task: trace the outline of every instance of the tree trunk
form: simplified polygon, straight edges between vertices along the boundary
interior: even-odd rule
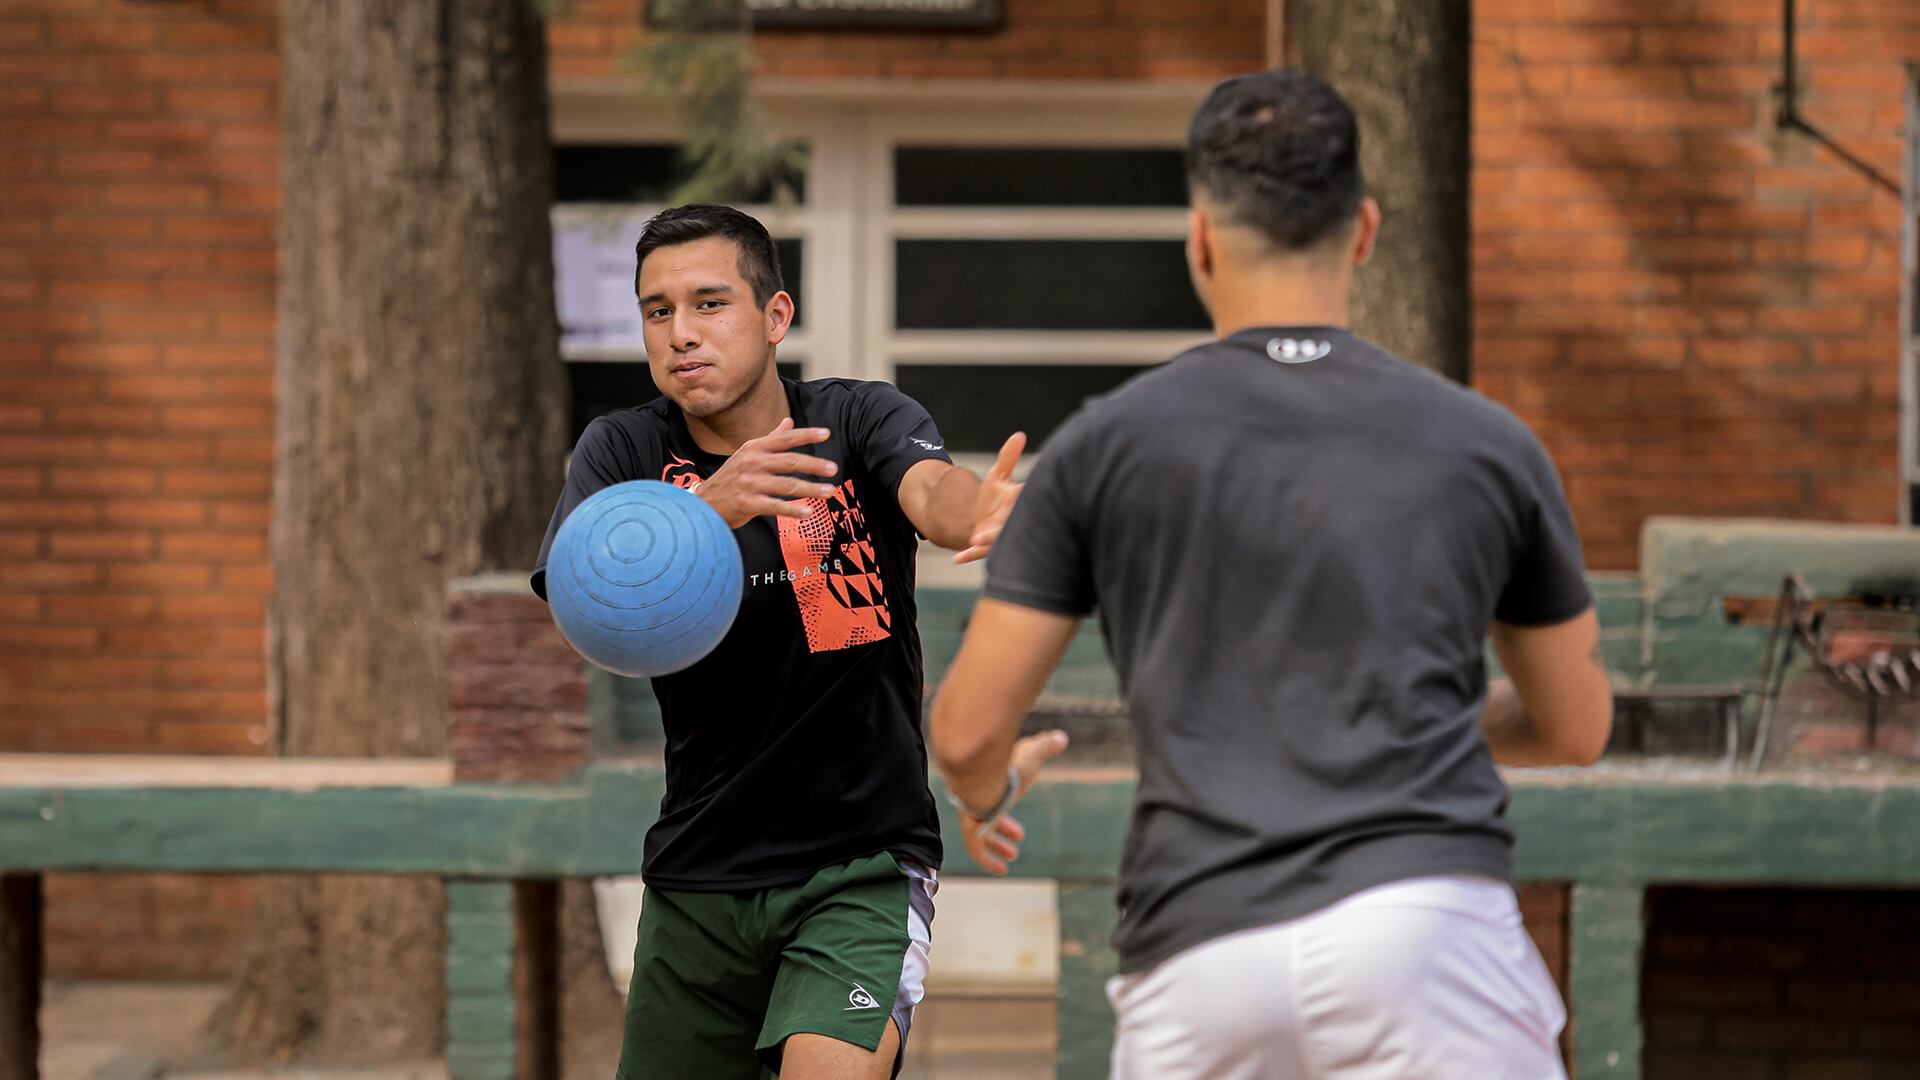
[[[530,565],[549,512],[564,451],[564,375],[558,354],[549,215],[552,185],[544,29],[531,0],[413,0],[396,4],[287,0],[282,5],[283,184],[278,319],[277,450],[272,533],[271,695],[276,748],[285,755],[412,756],[444,754],[448,698],[446,588],[451,577]],[[443,899],[438,881],[365,878],[263,880],[249,961],[213,1032],[239,1061],[381,1060],[432,1055],[444,1044]]]
[[[1295,0],[1289,6],[1289,41],[1298,65],[1328,80],[1351,101],[1360,122],[1362,164],[1369,191],[1383,207],[1383,224],[1377,251],[1357,277],[1353,311],[1355,331],[1401,356],[1466,383],[1470,375],[1469,224],[1469,83],[1470,29],[1468,0]]]

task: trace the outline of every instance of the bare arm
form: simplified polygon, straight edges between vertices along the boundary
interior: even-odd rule
[[[921,461],[908,470],[900,482],[897,499],[902,510],[922,535],[941,547],[957,552],[955,562],[972,562],[984,556],[1006,520],[1021,486],[1012,481],[1013,470],[1025,445],[1025,435],[1018,432],[1006,441],[984,479],[964,468],[936,460]]]
[[[1570,620],[1549,626],[1525,627],[1495,621],[1491,634],[1494,648],[1509,678],[1490,682],[1482,726],[1495,760],[1503,764],[1532,766],[1593,763],[1604,750],[1611,727],[1612,695],[1599,639],[1599,623],[1591,608]]]
[[[985,808],[995,803],[1006,789],[1010,764],[1019,771],[1016,799],[1030,787],[1043,764],[1066,748],[1067,737],[1058,730],[1018,739],[1019,726],[1073,639],[1079,620],[983,597],[977,604],[959,652],[936,697],[929,727],[930,754],[950,790],[966,805]],[[1003,818],[998,834],[982,835],[981,821],[963,814],[969,854],[990,873],[1005,874],[1005,862],[1017,857],[1018,823]]]

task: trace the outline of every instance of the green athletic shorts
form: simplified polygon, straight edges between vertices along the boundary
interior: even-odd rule
[[[936,878],[931,869],[883,853],[821,870],[802,883],[746,892],[693,892],[648,888],[643,900],[617,1080],[757,1080],[777,1071],[784,1040],[795,1033],[817,1033],[873,1050],[879,1045],[889,1018],[899,1026],[901,1051],[893,1067],[897,1077],[915,1006],[923,996]]]

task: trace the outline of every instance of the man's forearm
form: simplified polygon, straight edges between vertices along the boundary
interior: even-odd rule
[[[1005,793],[1009,781],[1008,774],[1011,752],[1011,742],[982,747],[979,752],[960,760],[944,759],[939,762],[939,770],[950,791],[965,806],[979,810],[993,806]]]
[[[969,469],[955,465],[943,473],[933,488],[927,504],[927,526],[923,531],[929,540],[946,550],[959,551],[969,547],[976,524],[976,504],[981,482]]]
[[[1565,764],[1563,757],[1540,736],[1530,721],[1512,680],[1504,679],[1490,680],[1481,726],[1494,759],[1499,764],[1517,766],[1544,766]]]

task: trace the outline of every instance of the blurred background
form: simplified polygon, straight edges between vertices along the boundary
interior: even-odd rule
[[[978,464],[1015,428],[1045,438],[1083,400],[1209,336],[1182,263],[1185,121],[1215,78],[1285,62],[1324,74],[1360,111],[1368,184],[1386,212],[1381,253],[1360,277],[1356,330],[1507,405],[1539,433],[1561,469],[1600,595],[1624,717],[1597,786],[1659,778],[1695,800],[1645,819],[1677,868],[1639,894],[1638,955],[1603,1007],[1627,1023],[1608,1075],[1912,1077],[1920,1072],[1918,817],[1885,800],[1832,837],[1801,837],[1785,809],[1780,862],[1688,864],[1691,826],[1725,820],[1724,791],[1771,770],[1798,793],[1855,782],[1913,790],[1920,427],[1914,318],[1920,6],[1908,0],[467,0],[373,5],[334,0],[0,0],[0,791],[367,788],[370,759],[399,761],[377,784],[571,783],[591,769],[658,770],[658,715],[645,684],[593,674],[543,640],[523,587],[575,436],[594,415],[653,397],[633,299],[633,238],[648,213],[690,196],[738,202],[768,222],[801,314],[778,359],[789,376],[888,379],[929,407],[959,459]],[[36,840],[26,812],[0,821],[0,932],[0,1075],[50,1078],[301,1068],[513,1076],[513,1063],[462,1055],[441,876],[259,875],[209,854],[183,874],[161,840],[102,853]],[[910,1076],[1052,1076],[1064,1035],[1059,899],[1051,880],[991,884],[954,879],[943,902],[934,981]],[[604,1076],[617,1046],[620,966],[639,899],[633,884],[583,872],[554,891],[560,1072]],[[1073,727],[1080,767],[1126,775],[1124,712],[1091,627],[1035,717]],[[921,610],[931,686],[952,654],[978,577],[924,557]],[[1529,923],[1566,988],[1576,873],[1524,887]],[[1838,872],[1818,852],[1870,851],[1888,868]],[[246,770],[276,758],[326,759],[312,774]]]

